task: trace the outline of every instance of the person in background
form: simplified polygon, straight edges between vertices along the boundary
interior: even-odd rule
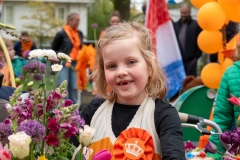
[[[57,52],[61,52],[66,54],[70,56],[71,60],[71,66],[69,63],[65,63],[62,69],[59,74],[58,80],[57,82],[58,86],[65,80],[69,81],[68,82],[68,94],[69,92],[68,98],[72,100],[74,104],[75,103],[76,103],[78,98],[77,79],[77,74],[75,70],[75,67],[77,63],[77,58],[79,50],[80,50],[83,43],[83,36],[82,32],[78,30],[79,22],[80,22],[80,18],[78,13],[70,13],[67,17],[67,21],[66,25],[64,25],[62,30],[56,34],[52,44],[52,49]]]
[[[26,60],[21,57],[15,55],[15,51],[13,47],[13,43],[10,39],[4,38],[3,39],[3,40],[5,44],[12,63],[12,65],[15,77],[18,78],[21,76],[22,72],[22,68],[27,62],[27,60]],[[3,50],[2,46],[0,46],[0,61],[3,65],[3,67],[1,71],[4,74],[3,83],[4,86],[9,86],[11,82],[10,81],[9,66],[8,66],[6,58],[4,53]]]
[[[221,128],[223,132],[228,131],[230,131],[232,127],[232,123],[237,121],[238,117],[240,114],[240,110],[239,106],[237,106],[228,101],[228,97],[229,98],[233,95],[238,98],[240,97],[240,84],[239,86],[240,78],[240,42],[238,42],[236,50],[234,54],[233,55],[233,61],[234,61],[233,65],[228,68],[224,73],[221,80],[216,100],[216,104],[214,110],[213,121]],[[220,152],[224,153],[226,151],[225,149],[220,142],[219,137],[215,135],[211,135],[209,140],[215,144]],[[207,156],[217,160],[221,160],[222,159],[222,155],[217,152],[217,153],[214,154],[208,153]]]
[[[197,38],[201,30],[196,20],[192,19],[190,13],[191,15],[191,9],[189,5],[185,4],[183,4],[180,9],[181,15],[181,19],[174,23],[174,27],[180,50],[185,70],[187,76],[190,75],[197,76],[197,62],[202,53],[202,52],[199,48],[197,42]]]
[[[24,56],[25,51],[30,50],[38,49],[37,48],[35,42],[33,42],[33,41],[30,37],[28,33],[29,32],[24,31],[21,33],[21,37],[23,37],[22,39],[14,44],[15,55],[22,57]]]
[[[93,155],[100,150],[107,148],[111,151],[120,153],[124,151],[113,151],[112,145],[116,149],[119,147],[117,142],[121,141],[123,133],[131,132],[137,132],[140,136],[142,129],[145,130],[145,134],[151,136],[153,142],[148,150],[152,153],[153,157],[147,159],[180,160],[185,160],[183,140],[180,120],[177,112],[175,108],[163,100],[167,93],[166,84],[166,78],[162,70],[158,65],[157,61],[152,49],[153,45],[151,39],[149,30],[139,23],[135,22],[124,22],[109,27],[99,41],[96,48],[96,59],[95,63],[96,67],[92,75],[96,83],[97,90],[102,98],[93,99],[90,103],[81,113],[81,117],[84,118],[86,124],[91,125],[95,130],[101,132],[95,132],[92,145],[89,146],[93,151]],[[106,89],[107,85],[111,90],[110,95]],[[120,159],[120,154],[118,158]]]
[[[117,24],[121,22],[122,21],[120,13],[117,11],[115,11],[111,14],[109,22],[109,26],[112,26]],[[101,31],[100,36],[100,37],[105,33],[105,29]]]

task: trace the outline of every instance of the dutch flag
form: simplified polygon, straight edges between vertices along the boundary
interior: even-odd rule
[[[147,5],[146,16],[145,26],[154,32],[156,37],[153,41],[155,43],[156,47],[156,56],[159,62],[160,66],[162,66],[164,70],[168,80],[168,84],[167,85],[168,89],[168,93],[167,98],[171,98],[173,96],[180,90],[182,86],[182,82],[186,76],[180,52],[174,30],[171,18],[170,18],[167,5],[166,0],[149,0]],[[178,0],[174,0],[175,2]]]

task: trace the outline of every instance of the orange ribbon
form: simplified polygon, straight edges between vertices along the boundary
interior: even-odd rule
[[[116,160],[125,160],[129,159],[134,160],[134,159],[145,160],[153,159],[154,153],[154,146],[152,136],[146,131],[142,129],[138,128],[130,128],[126,130],[125,130],[122,132],[121,133],[117,139],[114,145],[114,149],[113,154]]]

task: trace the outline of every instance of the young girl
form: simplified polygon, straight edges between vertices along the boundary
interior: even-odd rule
[[[228,100],[231,96],[231,94],[238,98],[240,97],[240,42],[238,42],[236,50],[233,56],[233,58],[234,64],[227,69],[222,77],[222,79],[220,85],[218,89],[218,93],[215,106],[214,111],[213,121],[219,125],[223,132],[232,130],[231,129],[233,121],[235,123],[237,119],[240,114],[240,109],[239,107],[234,105],[230,102]],[[225,149],[221,144],[219,140],[219,137],[215,135],[211,135],[210,137],[210,141],[214,143],[217,147],[220,152],[224,153]],[[222,155],[218,153],[214,154],[207,153],[207,157],[212,157],[217,160],[221,160],[222,159]]]
[[[100,150],[107,149],[112,153],[114,159],[142,159],[185,160],[183,139],[180,120],[176,109],[169,104],[165,103],[163,100],[167,92],[165,83],[166,79],[162,71],[159,67],[156,59],[152,50],[152,41],[148,30],[143,26],[136,22],[125,22],[107,28],[106,32],[100,39],[97,45],[96,62],[96,68],[93,72],[93,77],[95,81],[98,92],[105,99],[95,99],[82,111],[81,115],[87,124],[96,129],[91,148],[93,152],[91,156]],[[110,94],[105,90],[107,85],[111,90]],[[146,147],[141,147],[141,144]]]

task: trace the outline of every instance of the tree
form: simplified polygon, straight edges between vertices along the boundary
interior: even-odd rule
[[[121,15],[123,20],[129,20],[130,16],[130,7],[131,1],[129,0],[112,0],[114,4],[114,9],[119,11],[119,12]]]
[[[114,7],[113,3],[109,0],[97,0],[99,1],[95,1],[95,3],[91,4],[88,9],[88,34],[87,38],[93,40],[94,38],[93,28],[92,27],[91,28],[92,24],[97,24],[98,26],[97,30],[96,28],[97,34],[97,38],[99,38],[100,32],[104,29],[109,25],[109,20],[110,16],[114,9]]]
[[[51,39],[55,36],[54,35],[60,28],[64,23],[64,21],[56,17],[55,10],[55,5],[52,3],[45,3],[41,1],[34,1],[30,0],[27,5],[30,9],[31,14],[21,17],[24,19],[31,19],[34,23],[25,24],[24,27],[30,30],[31,36],[36,42],[40,49],[41,47],[42,49],[44,40]]]

